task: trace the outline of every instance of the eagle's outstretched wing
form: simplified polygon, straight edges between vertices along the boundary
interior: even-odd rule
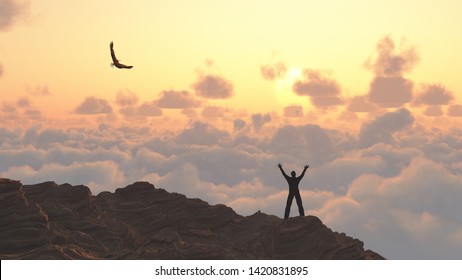
[[[111,40],[110,47],[111,56],[113,63],[113,65],[118,68],[121,68],[130,69],[134,66],[129,66],[119,63],[118,59],[116,57],[113,47],[113,43]]]

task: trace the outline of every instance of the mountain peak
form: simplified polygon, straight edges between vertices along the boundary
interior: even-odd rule
[[[0,178],[0,237],[2,241],[0,245],[0,259],[383,259],[379,254],[363,248],[363,242],[346,235],[334,232],[323,224],[319,218],[312,216],[290,218],[286,220],[259,211],[252,215],[246,217],[239,215],[232,209],[224,205],[211,205],[199,199],[190,199],[183,195],[157,188],[149,182],[136,182],[126,187],[117,189],[114,193],[104,192],[94,196],[87,186],[58,185],[53,182],[46,182],[34,185],[23,185],[18,181]]]

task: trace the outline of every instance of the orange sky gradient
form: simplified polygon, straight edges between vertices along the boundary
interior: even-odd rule
[[[48,0],[30,2],[8,1],[16,3],[15,15],[0,31],[0,64],[3,70],[0,79],[0,92],[3,104],[15,105],[20,98],[27,98],[30,108],[40,112],[40,118],[27,120],[19,113],[9,125],[40,123],[44,125],[71,126],[86,126],[101,122],[134,123],[120,115],[114,102],[119,91],[129,91],[138,96],[139,104],[159,99],[160,93],[167,90],[186,91],[195,98],[193,86],[200,75],[218,75],[232,84],[233,94],[231,98],[202,100],[202,106],[194,109],[199,117],[204,106],[216,106],[245,111],[249,114],[270,112],[282,117],[286,105],[299,105],[303,107],[304,122],[316,121],[321,123],[341,121],[358,118],[368,120],[368,113],[344,114],[346,104],[326,109],[315,108],[307,96],[296,96],[291,87],[305,68],[320,70],[339,85],[341,98],[346,101],[352,97],[367,94],[375,72],[365,67],[365,63],[377,57],[376,45],[387,36],[393,40],[396,53],[413,47],[419,59],[402,77],[413,81],[415,95],[424,84],[440,84],[454,95],[451,104],[462,104],[462,87],[459,76],[462,71],[462,38],[459,33],[461,1],[386,1],[293,1],[289,3],[281,1],[132,1],[128,2],[98,1],[75,1],[59,2]],[[75,109],[89,96],[107,100],[115,113],[111,116],[75,114]],[[274,81],[264,80],[260,67],[283,62],[288,74]],[[177,109],[164,109],[161,117],[155,117],[157,126],[168,125],[176,118],[183,124],[189,119]],[[110,67],[109,41],[114,41],[117,55],[123,63],[135,65],[133,69],[124,71]],[[406,107],[422,116],[423,107],[416,108],[408,103]],[[449,118],[444,124],[461,122],[458,118]],[[45,96],[36,96],[41,89],[49,93]],[[154,119],[150,117],[140,122],[147,125]],[[433,117],[426,121],[439,121]]]

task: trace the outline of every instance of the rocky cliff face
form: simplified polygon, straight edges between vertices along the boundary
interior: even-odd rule
[[[316,217],[312,216],[292,218],[285,220],[259,212],[247,217],[240,216],[230,208],[223,205],[211,205],[199,199],[190,199],[182,195],[155,188],[152,184],[145,182],[138,182],[121,189],[116,189],[115,193],[103,192],[94,197],[87,186],[57,185],[53,181],[34,185],[23,185],[18,181],[0,178],[0,259],[7,259],[383,259],[377,253],[364,249],[362,241],[331,231]]]

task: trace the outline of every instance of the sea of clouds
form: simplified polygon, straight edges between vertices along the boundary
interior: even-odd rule
[[[282,218],[288,191],[287,183],[276,167],[280,161],[287,172],[294,170],[299,174],[305,164],[311,165],[300,186],[306,214],[319,216],[333,230],[346,233],[364,241],[365,246],[393,259],[460,259],[462,250],[462,136],[462,129],[454,128],[448,133],[438,129],[427,129],[416,123],[412,113],[404,108],[382,114],[363,125],[357,134],[324,128],[316,124],[298,125],[285,124],[262,137],[256,137],[254,123],[238,120],[233,133],[204,122],[196,121],[177,133],[157,136],[148,128],[114,127],[102,124],[96,129],[73,128],[64,129],[44,128],[38,125],[25,129],[0,128],[0,177],[19,179],[26,185],[51,180],[60,183],[82,184],[89,186],[94,194],[104,191],[111,191],[137,181],[147,181],[170,192],[178,192],[192,198],[200,198],[212,204],[226,204],[242,215],[249,215],[259,210]],[[290,215],[297,215],[295,203]]]

